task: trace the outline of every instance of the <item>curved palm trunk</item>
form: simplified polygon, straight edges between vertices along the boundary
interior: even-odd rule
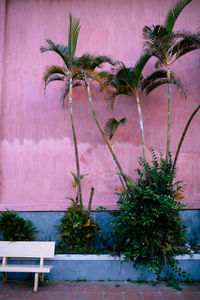
[[[167,160],[170,151],[170,147],[171,131],[171,91],[170,76],[171,78],[170,68],[171,67],[167,66],[167,77],[169,82],[168,83],[168,120],[167,133],[167,137],[166,154],[166,158]]]
[[[110,151],[114,161],[114,163],[117,167],[127,187],[128,185],[128,183],[126,177],[125,177],[122,169],[112,148],[104,133],[104,131],[102,129],[96,116],[95,110],[94,109],[92,100],[91,95],[90,87],[88,82],[86,78],[85,81],[85,82],[87,90],[89,102],[91,109],[92,113],[98,128],[102,136]],[[120,174],[119,177],[120,179]]]
[[[142,143],[143,155],[144,162],[146,163],[146,150],[145,145],[144,130],[142,116],[141,108],[140,103],[140,101],[137,95],[136,99],[137,101],[137,106],[139,118],[140,127],[142,139]]]
[[[69,94],[69,101],[70,113],[71,123],[73,135],[74,147],[75,153],[76,167],[77,171],[78,185],[78,199],[81,206],[83,206],[82,197],[81,185],[80,172],[79,157],[78,152],[77,141],[75,129],[74,124],[72,108],[72,78],[70,77]]]
[[[188,121],[185,127],[180,140],[178,145],[174,161],[173,166],[173,170],[175,169],[178,157],[180,150],[181,147],[186,134],[190,124],[195,115],[198,111],[200,108],[200,103],[193,112]]]
[[[123,188],[125,189],[125,186],[123,181],[121,175],[119,175],[119,179]],[[120,174],[120,172],[114,159],[113,160],[115,167],[117,175],[119,172]],[[111,147],[114,153],[114,147],[112,144]]]

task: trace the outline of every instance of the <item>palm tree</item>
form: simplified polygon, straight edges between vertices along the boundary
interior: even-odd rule
[[[167,137],[166,154],[166,158],[168,158],[168,154],[170,150],[171,128],[171,80],[170,82],[171,74],[171,67],[174,62],[179,58],[185,54],[200,47],[200,33],[195,34],[185,31],[174,33],[173,28],[178,17],[182,11],[192,0],[181,0],[169,11],[166,17],[164,25],[158,25],[150,27],[146,26],[143,29],[143,34],[145,41],[144,46],[150,51],[151,55],[156,57],[158,60],[154,67],[164,66],[166,68],[168,81],[168,116]]]
[[[166,71],[162,70],[154,72],[149,76],[143,79],[142,72],[146,64],[151,56],[147,50],[143,55],[139,58],[134,67],[128,69],[123,63],[115,76],[113,76],[112,80],[107,83],[111,87],[107,91],[106,96],[107,100],[111,100],[111,107],[113,108],[116,99],[118,95],[125,95],[129,97],[136,102],[139,117],[139,121],[141,133],[142,142],[143,158],[146,164],[146,156],[145,139],[143,121],[142,116],[141,105],[147,95],[156,88],[164,84],[168,83],[167,75]],[[176,79],[174,73],[170,80],[171,83],[175,84],[177,88],[181,90],[184,94],[180,81]],[[141,95],[144,90],[146,91],[146,95]]]
[[[109,63],[109,64],[114,66],[116,64],[110,57],[106,56],[96,56],[88,54],[84,54],[79,58],[77,58],[76,67],[76,73],[75,78],[79,80],[83,80],[87,91],[89,103],[91,110],[93,116],[97,126],[105,142],[109,149],[114,161],[114,163],[117,167],[119,171],[119,177],[123,187],[125,182],[126,185],[128,184],[127,179],[127,177],[125,176],[121,166],[111,145],[104,132],[96,115],[95,109],[94,109],[92,97],[91,98],[90,80],[94,80],[99,82],[102,86],[102,80],[106,78],[110,78],[110,73],[105,71],[101,72],[96,72],[95,69],[97,68],[101,68],[104,63]],[[124,183],[122,181],[121,176],[123,177]]]
[[[68,42],[68,47],[61,44],[56,44],[50,40],[46,40],[47,44],[45,47],[41,46],[40,48],[41,54],[48,51],[52,51],[58,54],[61,58],[63,62],[63,67],[59,66],[53,65],[47,68],[44,74],[45,89],[50,82],[55,81],[64,81],[64,89],[62,98],[65,103],[68,93],[69,95],[69,105],[70,117],[73,135],[74,148],[75,152],[76,168],[77,173],[78,189],[78,200],[81,206],[83,205],[82,198],[80,171],[79,157],[78,150],[76,133],[74,123],[73,113],[72,106],[72,88],[80,84],[78,83],[80,82],[74,81],[74,68],[76,59],[75,54],[80,28],[80,23],[79,19],[72,18],[71,13],[69,16]]]

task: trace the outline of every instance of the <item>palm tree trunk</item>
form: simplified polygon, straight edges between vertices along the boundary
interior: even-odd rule
[[[138,96],[136,97],[137,103],[138,112],[139,118],[140,128],[141,132],[142,140],[143,158],[145,163],[146,163],[146,152],[145,143],[144,130],[142,116],[141,108],[140,104],[140,100],[139,100]]]
[[[78,152],[77,141],[76,134],[75,130],[73,117],[72,104],[72,79],[70,75],[69,95],[69,101],[70,113],[71,123],[73,135],[74,147],[75,153],[76,167],[77,171],[78,185],[78,200],[81,206],[83,206],[82,197],[81,185],[80,172],[79,157]]]
[[[104,131],[102,129],[96,116],[95,110],[94,109],[92,100],[91,95],[90,87],[88,82],[86,78],[85,77],[85,82],[87,90],[89,102],[92,113],[98,128],[102,136],[110,151],[113,158],[114,162],[119,170],[120,173],[123,178],[123,179],[125,183],[127,187],[128,185],[128,183],[126,177],[125,177],[122,169],[112,148],[104,133]],[[120,175],[119,176],[120,178]]]
[[[170,68],[171,67],[167,66],[167,70],[168,86],[168,119],[167,134],[167,138],[166,155],[166,160],[168,157],[168,155],[170,151],[170,147],[171,131],[171,89],[170,78],[171,80]]]
[[[174,161],[173,166],[173,170],[175,169],[178,157],[180,150],[181,147],[186,134],[190,124],[195,115],[198,111],[200,108],[200,103],[193,112],[188,121],[185,127],[180,140],[178,145]]]
[[[124,190],[125,188],[125,186],[123,181],[121,175],[119,175],[119,179],[123,188]],[[117,175],[119,172],[119,170],[116,163],[114,159],[113,160],[115,167]],[[111,143],[111,147],[114,153],[114,147]]]

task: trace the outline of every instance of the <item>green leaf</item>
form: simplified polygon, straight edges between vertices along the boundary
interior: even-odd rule
[[[73,61],[73,57],[74,59],[77,43],[77,42],[80,30],[80,20],[75,18],[74,19],[70,13],[69,15],[69,21],[70,21],[68,33],[68,48],[69,54],[71,57],[72,62]]]
[[[41,46],[40,48],[40,52],[43,53],[48,51],[52,51],[57,53],[60,56],[67,66],[69,65],[69,56],[68,47],[61,44],[56,44],[52,41],[48,39],[46,41],[48,45],[47,47]]]
[[[178,17],[182,11],[192,0],[181,0],[176,3],[176,4],[168,13],[165,20],[164,26],[170,34],[172,32],[173,28]]]
[[[126,122],[127,121],[126,118],[122,118],[122,119],[118,121],[114,118],[110,118],[106,123],[104,126],[104,132],[105,134],[108,138],[110,140],[112,139],[116,131],[120,125],[124,125]]]

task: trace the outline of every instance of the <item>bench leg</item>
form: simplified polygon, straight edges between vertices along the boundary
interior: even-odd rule
[[[37,292],[38,288],[38,283],[39,273],[35,273],[34,284],[34,292]]]
[[[41,284],[44,280],[44,276],[43,273],[40,273],[40,278],[39,276],[40,279]]]
[[[7,281],[7,273],[5,272],[3,272],[3,282],[6,283]]]

